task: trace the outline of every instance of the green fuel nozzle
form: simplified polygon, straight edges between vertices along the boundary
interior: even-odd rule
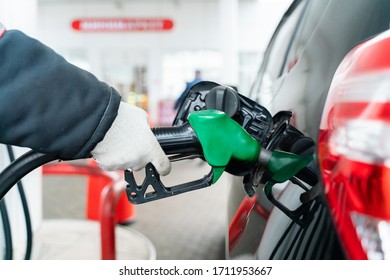
[[[192,155],[203,158],[212,168],[210,172],[201,179],[171,187],[164,186],[152,164],[146,165],[146,176],[141,185],[137,184],[131,171],[125,171],[125,179],[129,184],[126,189],[129,201],[136,204],[163,198],[206,187],[217,182],[225,170],[234,175],[249,174],[259,166],[272,174],[271,182],[280,183],[289,180],[312,159],[280,151],[268,151],[238,123],[224,112],[217,110],[201,110],[189,114],[186,123],[178,127],[157,128],[153,129],[158,141],[167,155],[171,155],[170,159],[180,160]],[[250,196],[254,195],[254,191],[250,191],[245,187],[246,193]]]
[[[195,132],[201,144],[205,158],[209,165],[212,166],[214,175],[213,184],[219,179],[225,169],[232,160],[240,161],[242,164],[246,164],[252,167],[259,161],[263,168],[272,173],[272,180],[279,183],[284,182],[288,180],[301,170],[312,160],[312,156],[301,156],[286,152],[280,151],[275,151],[271,152],[261,148],[260,143],[256,140],[237,123],[223,112],[215,110],[206,110],[193,113],[189,115],[188,120]]]
[[[213,168],[213,184],[217,181],[225,170],[226,167],[232,159],[240,161],[244,164],[253,163],[257,161],[261,148],[259,143],[251,136],[236,122],[223,112],[215,110],[205,110],[192,113],[189,115],[188,120],[191,126],[194,130],[198,138],[203,150],[204,156],[209,165]]]
[[[189,115],[188,120],[196,135],[203,150],[204,157],[212,168],[213,175],[212,180],[213,185],[219,178],[232,161],[237,161],[251,169],[249,174],[254,174],[258,169],[266,170],[270,175],[264,186],[265,194],[269,200],[289,217],[299,224],[301,224],[299,217],[300,209],[293,211],[289,209],[275,198],[272,192],[273,186],[278,183],[283,183],[292,179],[295,175],[306,167],[313,159],[312,155],[308,155],[302,156],[287,152],[277,150],[271,151],[262,148],[259,142],[243,129],[239,124],[222,112],[214,110],[206,110],[197,112]],[[253,196],[255,193],[254,179],[249,180],[250,187],[245,184],[244,188],[248,196]],[[234,174],[234,168],[229,171]]]

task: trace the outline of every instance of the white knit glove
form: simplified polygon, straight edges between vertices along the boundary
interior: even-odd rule
[[[166,175],[170,172],[171,166],[169,159],[166,156],[149,126],[146,112],[139,108],[123,102],[121,102],[119,108],[118,114],[111,127],[107,132],[104,138],[94,149],[91,153],[93,157],[102,169],[110,171],[117,170],[125,170],[129,169],[135,171],[141,170],[147,163],[151,162],[154,166],[160,175]]]

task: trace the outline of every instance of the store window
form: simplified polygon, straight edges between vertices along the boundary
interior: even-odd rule
[[[103,80],[114,87],[122,96],[122,100],[136,106],[143,108],[144,110],[148,110],[148,71],[147,62],[148,56],[146,51],[138,50],[111,50],[108,52],[103,51],[100,56],[101,64],[101,75]]]
[[[166,98],[174,99],[178,97],[185,87],[186,82],[188,82],[194,79],[194,74],[196,70],[200,70],[204,80],[222,80],[220,76],[222,64],[222,57],[220,52],[211,50],[200,50],[196,51],[181,51],[165,53],[163,57],[163,96]]]
[[[200,70],[202,79],[217,82],[222,80],[221,74],[222,64],[222,56],[219,51],[209,50],[197,50],[195,51],[174,51],[166,52],[163,57],[162,86],[162,92],[159,104],[158,120],[161,125],[170,125],[175,117],[176,113],[174,109],[174,104],[176,100],[184,90],[187,82],[190,82],[194,79],[196,70]]]
[[[239,54],[239,80],[238,89],[239,93],[245,95],[246,97],[249,93],[254,80],[256,74],[256,70],[258,67],[260,59],[260,54],[257,52],[242,52],[240,53]]]

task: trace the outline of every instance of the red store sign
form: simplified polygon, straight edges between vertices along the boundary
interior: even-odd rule
[[[73,30],[84,32],[156,32],[167,31],[172,30],[174,25],[173,20],[165,18],[86,18],[82,19],[77,19],[72,21],[71,25]]]

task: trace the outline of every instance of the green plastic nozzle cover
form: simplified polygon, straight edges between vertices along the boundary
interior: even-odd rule
[[[313,155],[307,155],[303,156],[281,151],[275,150],[272,154],[267,166],[267,170],[273,174],[272,179],[274,181],[277,183],[282,183],[292,178],[297,173],[305,167],[306,167],[309,162],[313,160]]]
[[[188,121],[194,130],[201,144],[205,158],[208,163],[213,169],[213,184],[219,179],[232,158],[247,163],[256,163],[261,151],[261,145],[236,122],[223,112],[216,110],[202,110],[191,113],[188,117]],[[302,156],[286,152],[274,150],[268,162],[266,169],[272,173],[272,179],[273,183],[281,183],[291,179],[295,174],[301,170],[313,159],[312,155],[306,156]]]
[[[290,179],[294,176],[301,170],[305,167],[313,160],[313,155],[308,155],[302,156],[286,152],[280,151],[273,151],[267,166],[267,170],[272,173],[272,177],[265,185],[264,190],[267,196],[272,195],[272,189],[274,185],[278,183],[282,183]]]
[[[188,117],[188,120],[191,126],[194,130],[201,144],[205,158],[208,163],[213,169],[213,184],[219,179],[231,159],[235,159],[247,163],[254,163],[257,161],[261,148],[260,144],[250,135],[236,122],[223,112],[216,110],[202,110],[191,113]]]

